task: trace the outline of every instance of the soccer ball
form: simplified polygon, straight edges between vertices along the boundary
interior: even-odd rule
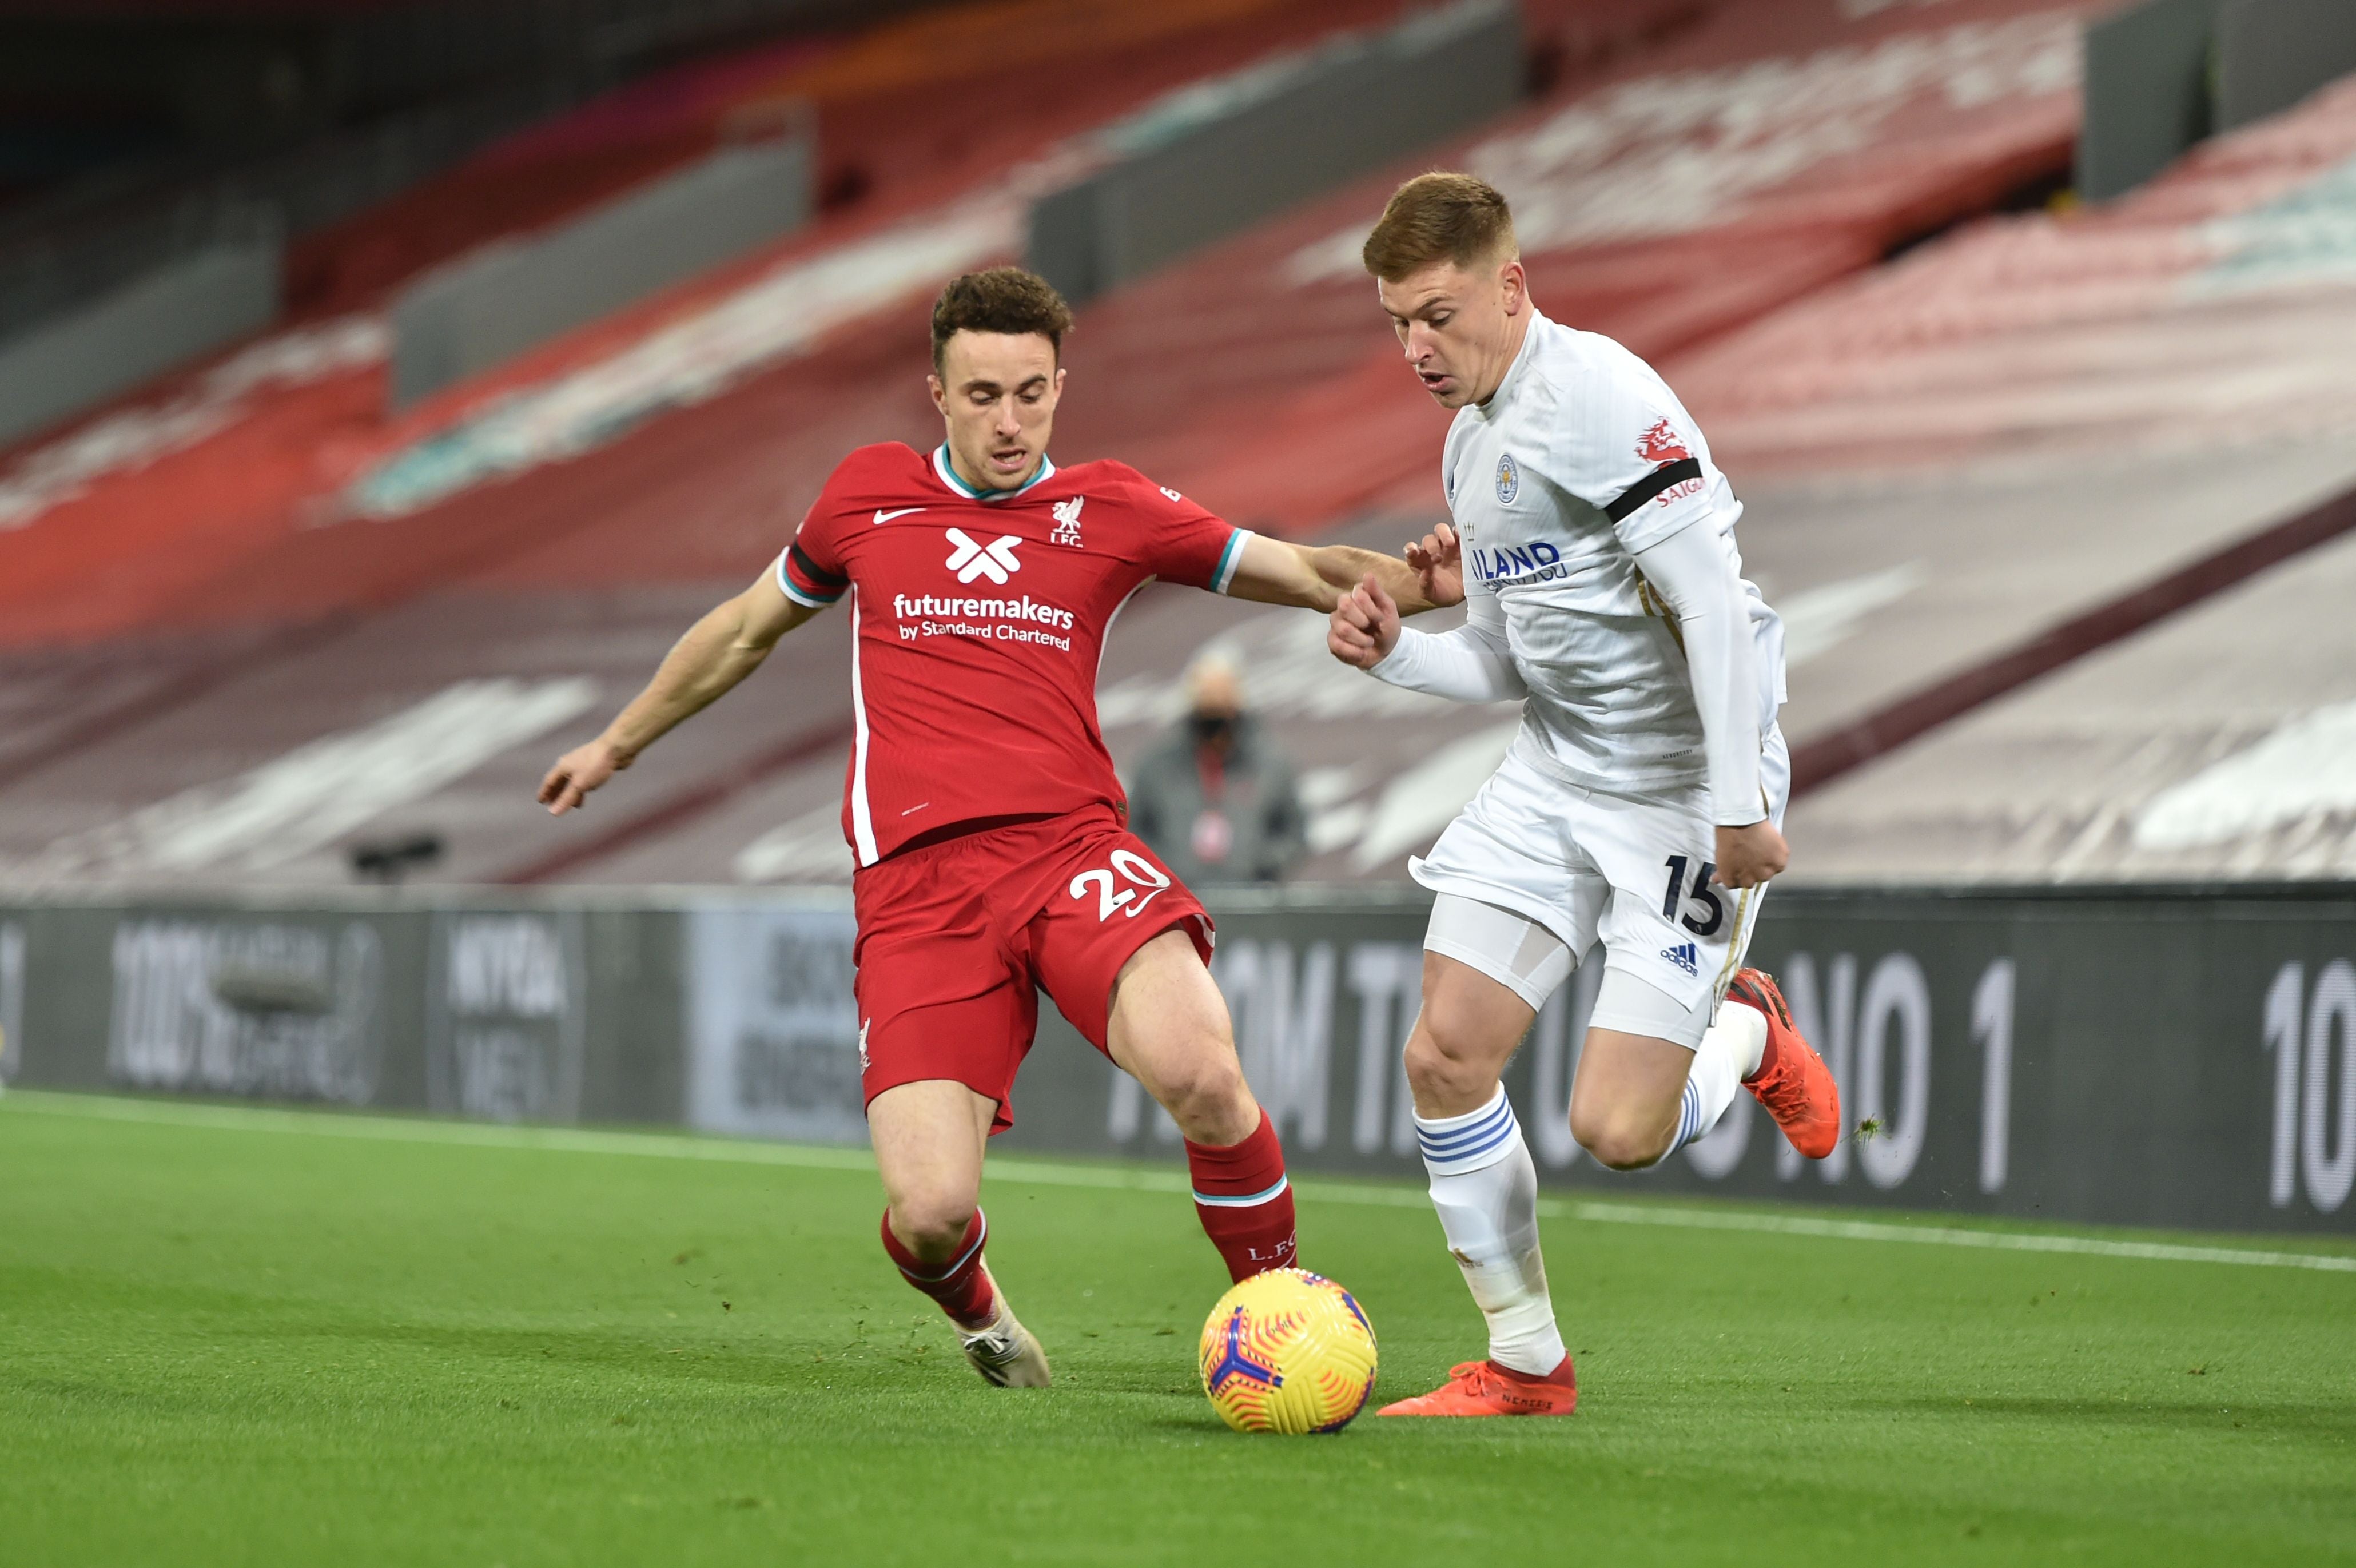
[[[1199,1365],[1205,1393],[1224,1421],[1236,1431],[1298,1434],[1337,1432],[1361,1411],[1374,1389],[1377,1365],[1376,1340],[1369,1321],[1348,1292],[1330,1279],[1297,1268],[1265,1271],[1235,1285],[1217,1304],[1204,1327]]]

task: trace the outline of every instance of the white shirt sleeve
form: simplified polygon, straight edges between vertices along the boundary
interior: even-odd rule
[[[1744,827],[1769,816],[1759,777],[1762,742],[1752,636],[1746,596],[1722,535],[1713,526],[1687,526],[1635,553],[1638,567],[1676,617],[1700,718],[1715,823]]]
[[[1467,593],[1467,619],[1462,626],[1443,633],[1425,633],[1404,626],[1393,651],[1369,671],[1377,678],[1395,686],[1462,702],[1491,703],[1522,699],[1527,691],[1512,660],[1505,614],[1494,594],[1472,587]]]
[[[1589,372],[1555,391],[1549,448],[1532,455],[1552,480],[1604,513],[1628,552],[1639,552],[1713,511],[1713,468],[1691,418],[1653,369],[1617,344],[1601,343],[1592,349]]]

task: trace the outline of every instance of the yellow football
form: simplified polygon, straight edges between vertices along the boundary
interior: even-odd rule
[[[1336,1432],[1360,1412],[1374,1389],[1377,1367],[1376,1337],[1365,1314],[1346,1289],[1320,1275],[1295,1268],[1261,1273],[1235,1285],[1218,1303],[1204,1326],[1199,1366],[1205,1393],[1224,1421],[1237,1431],[1297,1434]]]

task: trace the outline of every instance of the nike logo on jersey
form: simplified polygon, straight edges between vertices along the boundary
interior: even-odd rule
[[[874,524],[881,524],[901,516],[912,514],[926,509],[922,506],[889,510],[878,510],[874,512],[873,521]]]
[[[1020,536],[1001,536],[985,547],[958,528],[948,528],[945,535],[954,547],[946,564],[962,584],[969,584],[980,577],[988,577],[992,583],[1002,585],[1008,582],[1012,574],[1021,569],[1021,564],[1015,557],[1015,548],[1023,542]]]

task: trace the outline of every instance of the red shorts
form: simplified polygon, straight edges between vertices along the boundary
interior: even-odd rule
[[[1199,900],[1104,806],[982,832],[905,851],[857,873],[853,885],[858,932],[854,951],[864,1099],[907,1082],[953,1079],[999,1101],[992,1132],[1012,1126],[1011,1085],[1034,1037],[1040,989],[1093,1046],[1105,1051],[1111,987],[1122,965],[1149,940],[1173,928],[1185,928],[1206,963],[1212,951],[1212,923]]]

